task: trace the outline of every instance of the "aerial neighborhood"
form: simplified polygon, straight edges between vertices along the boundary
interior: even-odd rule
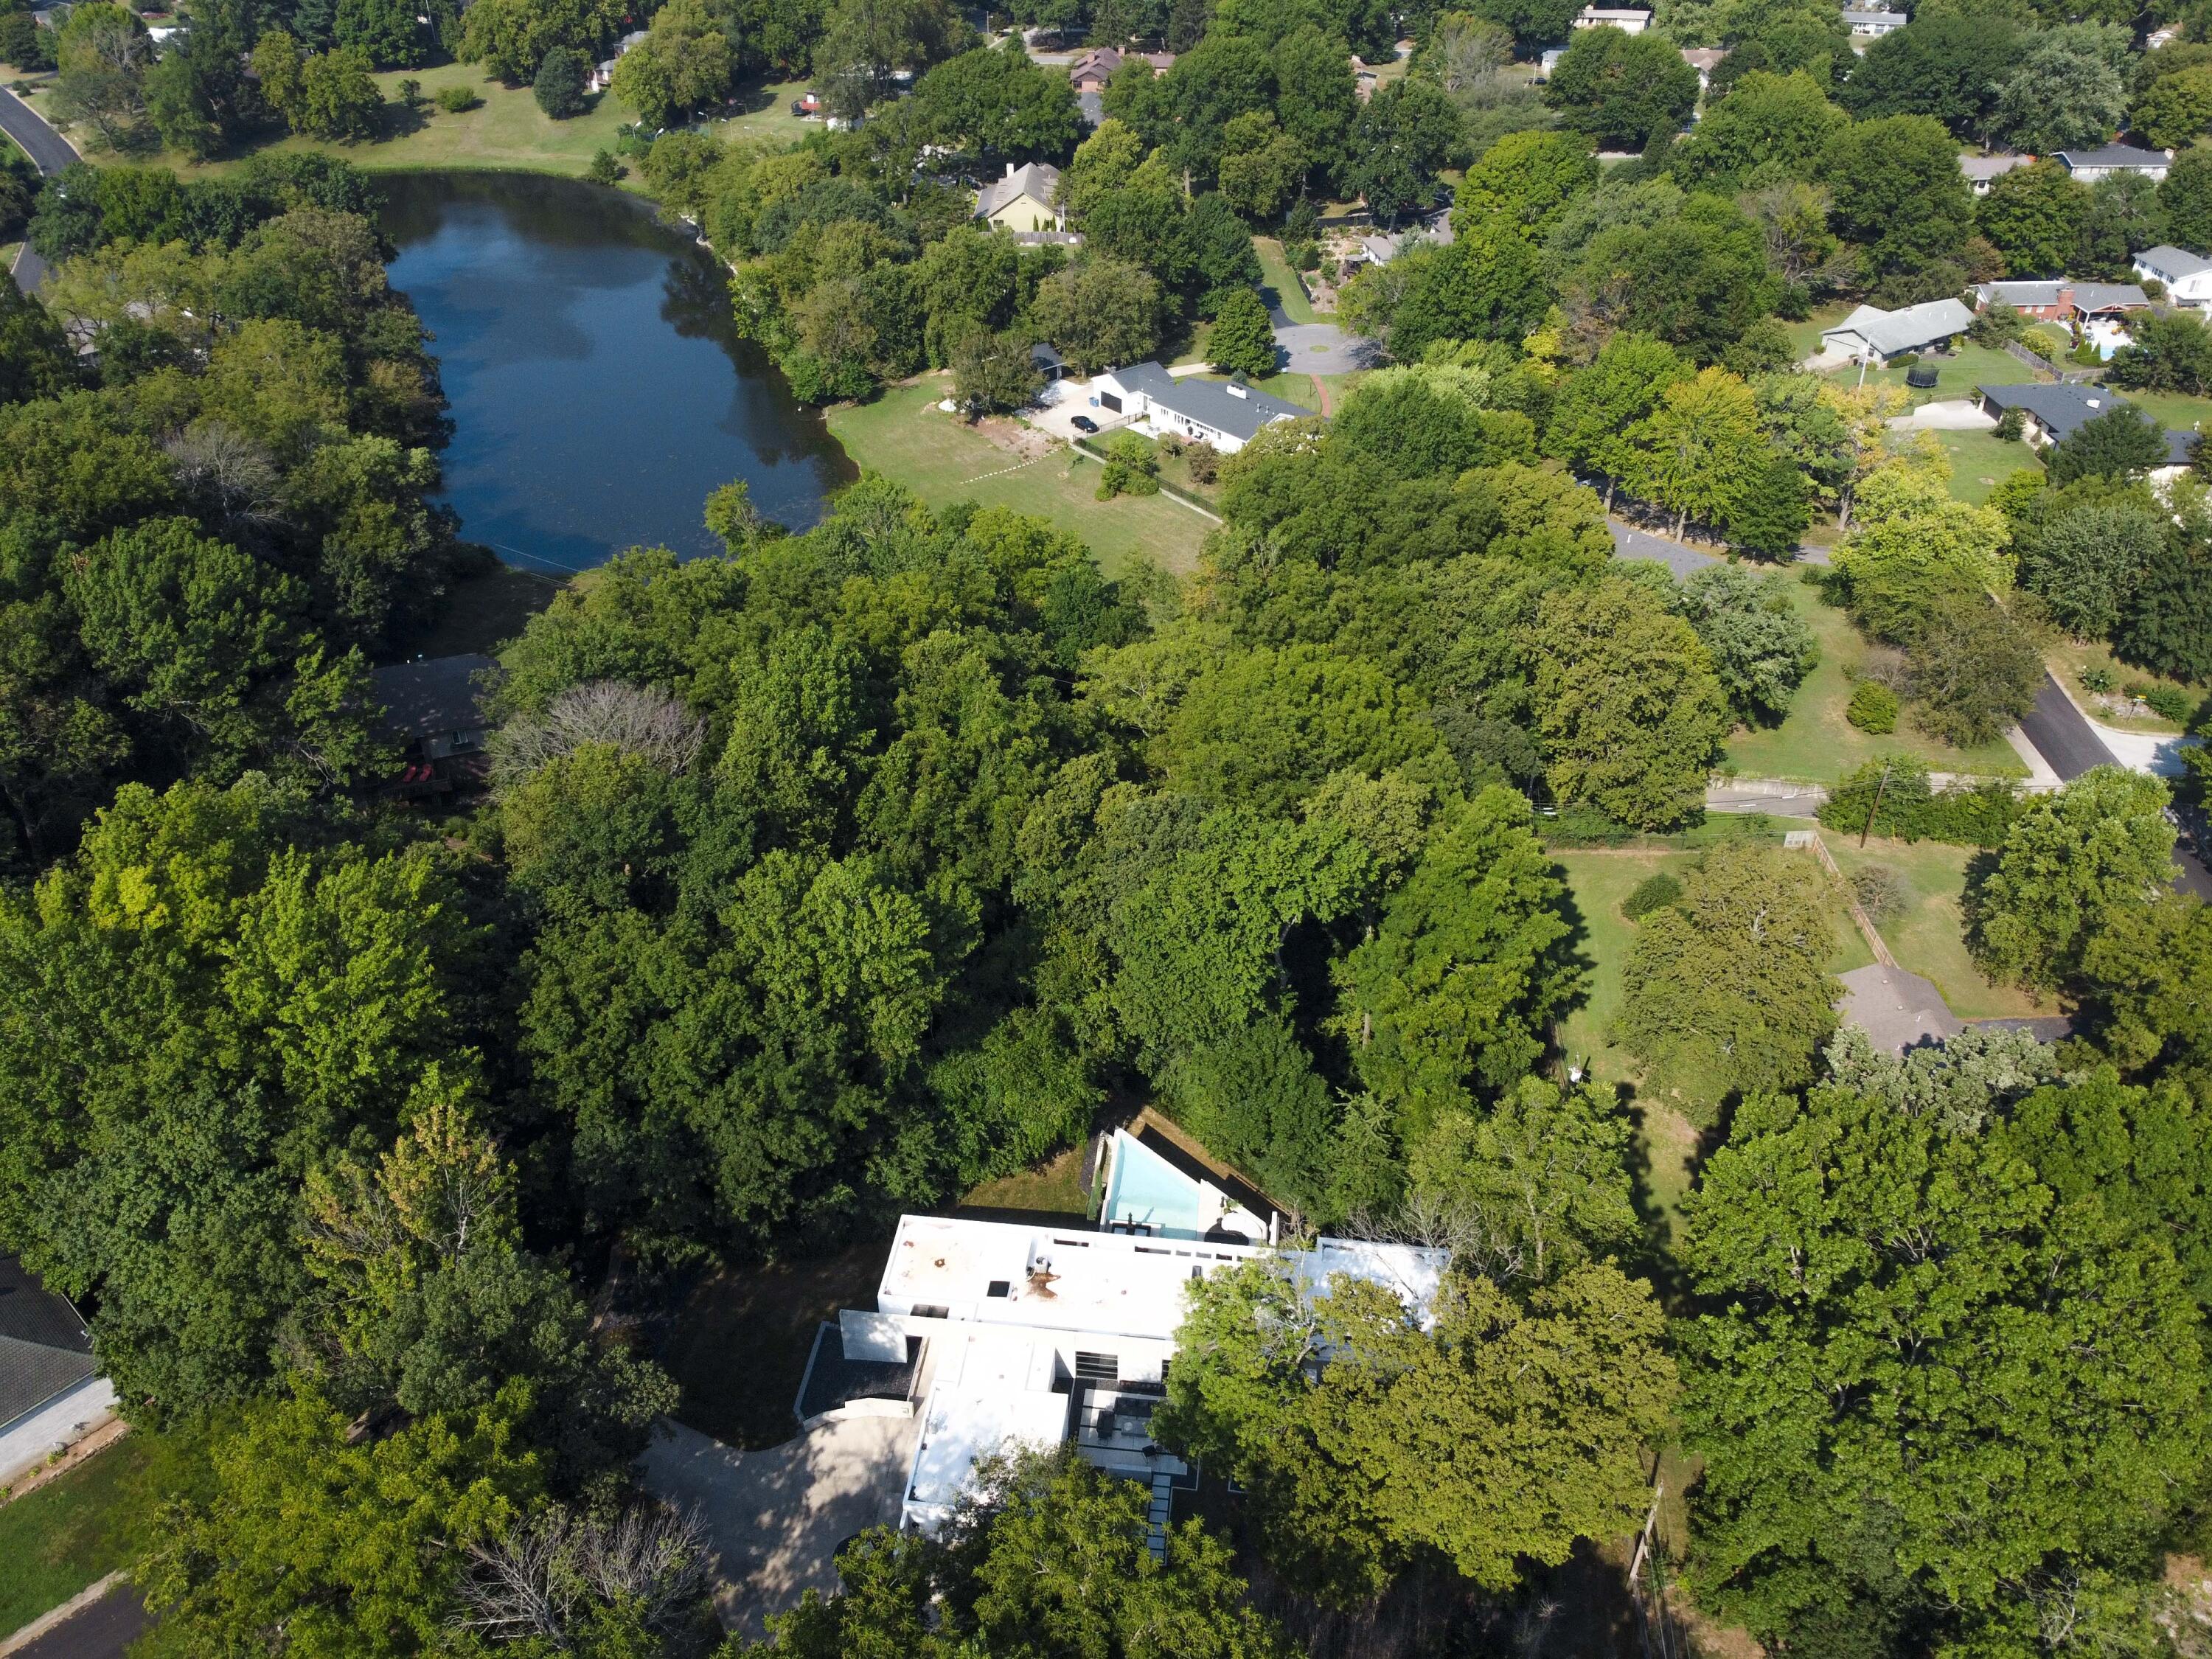
[[[1018,0],[0,0],[0,1656],[95,1659],[2203,1659],[2212,1632],[2212,8],[2057,1]]]

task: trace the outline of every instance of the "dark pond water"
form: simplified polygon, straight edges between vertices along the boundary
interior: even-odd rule
[[[390,175],[386,227],[400,250],[390,281],[409,295],[434,336],[456,434],[443,459],[447,501],[462,515],[464,537],[493,546],[510,563],[556,575],[591,568],[631,544],[665,544],[688,556],[718,548],[701,521],[704,495],[734,477],[748,481],[759,509],[796,530],[817,522],[827,491],[852,475],[842,452],[815,413],[799,407],[757,348],[734,337],[722,272],[711,257],[626,195],[577,182],[524,174]]]

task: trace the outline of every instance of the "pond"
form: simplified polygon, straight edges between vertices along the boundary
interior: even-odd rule
[[[647,204],[616,191],[565,179],[517,173],[388,174],[385,226],[398,250],[389,279],[409,295],[432,333],[456,430],[443,459],[446,501],[461,515],[463,538],[490,546],[509,564],[560,578],[597,565],[631,544],[665,545],[688,557],[719,549],[701,520],[704,496],[731,479],[745,480],[761,512],[797,531],[817,523],[828,493],[854,473],[817,412],[799,406],[758,347],[735,336],[723,270],[709,252],[658,222]]]

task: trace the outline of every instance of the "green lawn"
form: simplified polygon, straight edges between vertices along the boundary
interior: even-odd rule
[[[1637,928],[1621,915],[1620,905],[1642,880],[1661,872],[1680,879],[1698,863],[1698,854],[1688,851],[1555,851],[1552,856],[1564,872],[1584,930],[1579,949],[1592,967],[1586,1000],[1561,1024],[1559,1040],[1571,1064],[1587,1064],[1591,1075],[1602,1083],[1635,1083],[1639,1076],[1636,1060],[1612,1040],[1612,1028],[1622,1008],[1624,966]]]
[[[1911,730],[1909,714],[1894,734],[1874,737],[1849,725],[1844,714],[1853,686],[1846,673],[1866,658],[1869,647],[1844,611],[1826,604],[1815,588],[1794,581],[1788,589],[1797,609],[1814,631],[1821,659],[1796,694],[1789,715],[1778,726],[1740,732],[1727,740],[1727,757],[1740,775],[1827,783],[1839,780],[1870,757],[1905,751],[1923,757],[1932,769],[1984,775],[2021,775],[2025,770],[2011,747],[2002,740],[1964,750]]]
[[[1272,299],[1295,324],[1306,324],[1316,321],[1316,315],[1303,287],[1289,266],[1279,241],[1274,238],[1255,237],[1253,243],[1263,272],[1263,296]]]
[[[1625,965],[1638,928],[1621,914],[1621,904],[1638,884],[1652,874],[1665,872],[1680,881],[1700,859],[1697,851],[1553,850],[1552,855],[1565,874],[1584,930],[1579,950],[1592,968],[1585,1001],[1562,1022],[1557,1036],[1570,1064],[1584,1065],[1598,1083],[1636,1087],[1642,1079],[1636,1060],[1613,1040],[1612,1029],[1622,1009]],[[1680,1224],[1680,1203],[1692,1182],[1701,1134],[1687,1117],[1656,1097],[1638,1100],[1640,1116],[1637,1132],[1643,1146],[1649,1198],[1657,1212],[1662,1249]],[[1872,961],[1872,954],[1852,925],[1839,892],[1828,908],[1839,947],[1829,969],[1839,973]],[[1808,873],[1827,882],[1807,853]]]
[[[1987,430],[1963,431],[1943,430],[1934,434],[1950,459],[1954,471],[1949,489],[1954,497],[1977,506],[1985,504],[1993,490],[2016,470],[2037,470],[2038,464],[2024,442],[2002,441]]]
[[[2170,430],[2212,430],[2212,399],[2178,393],[2128,391],[2120,394],[2150,414]]]
[[[620,126],[634,119],[633,112],[606,94],[594,94],[585,114],[556,122],[539,111],[529,87],[508,88],[486,78],[479,65],[449,64],[431,68],[383,73],[374,77],[388,97],[396,100],[398,81],[410,77],[422,82],[423,101],[411,112],[395,101],[386,106],[379,138],[349,145],[295,137],[283,137],[264,148],[276,152],[316,150],[341,155],[362,167],[374,170],[514,169],[582,176],[598,150],[615,148]],[[788,105],[805,82],[750,85],[739,94],[740,115],[707,124],[708,132],[728,138],[789,143],[809,130],[809,125],[789,114]],[[161,160],[189,173],[220,172],[243,158],[234,156],[198,167],[173,154],[153,158],[106,150],[91,157],[102,162]],[[434,100],[441,88],[466,86],[484,100],[478,107],[455,115],[437,108]]]
[[[963,1196],[957,1212],[1019,1211],[1082,1216],[1088,1213],[1090,1200],[1079,1186],[1085,1148],[1079,1145],[1034,1169],[981,1183]]]
[[[912,489],[933,507],[964,499],[1043,516],[1086,542],[1110,574],[1147,556],[1178,573],[1191,569],[1213,522],[1167,495],[1096,501],[1100,465],[1060,446],[1026,464],[959,420],[933,407],[948,392],[949,380],[935,376],[890,389],[874,403],[833,409],[828,415],[829,428],[859,466],[877,471]]]
[[[1867,368],[1863,383],[1893,386],[1905,392],[1913,406],[1927,402],[1973,399],[1977,386],[2022,384],[2044,378],[2004,351],[1966,343],[1954,356],[1923,358],[1922,362],[1937,368],[1937,386],[1927,391],[1906,386],[1907,368]],[[1850,386],[1862,383],[1859,367],[1853,365],[1831,372],[1826,379]]]
[[[1814,308],[1808,318],[1802,321],[1784,323],[1784,326],[1791,345],[1794,361],[1801,361],[1820,351],[1822,331],[1841,322],[1856,307],[1847,303],[1832,303]]]
[[[190,1455],[175,1443],[137,1431],[101,1450],[68,1473],[0,1508],[0,1633],[11,1632],[75,1595],[106,1573],[131,1565],[154,1543],[160,1504],[184,1485]]]
[[[1846,878],[1867,864],[1888,866],[1905,878],[1911,897],[1902,914],[1875,924],[1900,965],[1934,981],[1954,1013],[1963,1018],[2002,1018],[2056,1013],[2058,1009],[2021,991],[1990,983],[1975,966],[1965,946],[1961,902],[1968,864],[1976,855],[1975,849],[1925,842],[1914,844],[1873,840],[1863,852],[1853,837],[1829,834],[1823,838]]]

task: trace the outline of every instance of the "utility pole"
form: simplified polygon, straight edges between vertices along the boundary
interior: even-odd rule
[[[1861,849],[1864,848],[1873,824],[1877,816],[1885,793],[1887,779],[1890,774],[1891,763],[1886,761],[1878,784],[1876,795],[1870,810],[1858,844]]]

